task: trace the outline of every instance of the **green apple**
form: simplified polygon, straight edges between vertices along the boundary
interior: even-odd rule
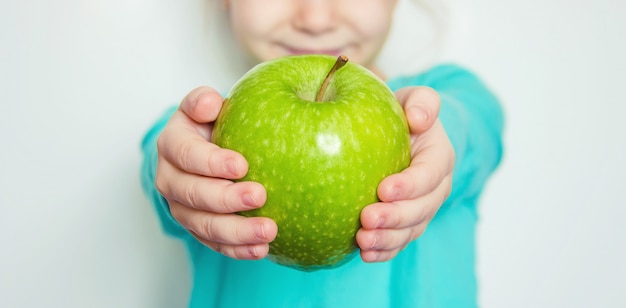
[[[362,66],[349,62],[344,56],[337,58],[321,55],[302,55],[284,57],[259,64],[244,75],[233,87],[225,100],[215,125],[212,138],[217,145],[240,152],[248,161],[249,171],[241,181],[255,181],[261,183],[267,191],[267,202],[262,208],[240,213],[245,216],[262,216],[272,218],[278,225],[277,239],[270,243],[269,259],[280,264],[306,271],[335,267],[350,260],[358,251],[355,236],[360,226],[360,212],[365,206],[378,201],[377,188],[383,178],[406,168],[410,161],[410,136],[405,115],[395,96],[382,80]]]

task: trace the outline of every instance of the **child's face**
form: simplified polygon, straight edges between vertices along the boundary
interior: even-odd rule
[[[259,61],[263,61],[286,55],[315,53],[348,56],[350,60],[372,68],[376,56],[383,46],[390,28],[396,0],[224,0],[229,13],[230,23],[234,34],[242,46]]]

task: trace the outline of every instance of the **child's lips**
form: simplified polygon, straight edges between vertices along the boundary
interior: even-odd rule
[[[285,47],[285,48],[289,54],[295,55],[314,54],[322,54],[336,56],[342,55],[341,54],[342,49],[338,48],[328,49],[317,49],[301,48],[297,48],[286,46]]]

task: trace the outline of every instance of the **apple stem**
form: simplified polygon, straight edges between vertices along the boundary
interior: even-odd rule
[[[315,100],[316,102],[320,102],[323,101],[324,96],[329,85],[335,73],[341,68],[348,62],[348,57],[344,55],[340,55],[337,59],[333,66],[328,73],[321,86]]]

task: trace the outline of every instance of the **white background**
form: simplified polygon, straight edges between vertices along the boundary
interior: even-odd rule
[[[3,0],[0,5],[0,307],[184,307],[190,285],[185,253],[177,242],[163,236],[150,205],[143,196],[139,184],[140,140],[146,129],[166,107],[177,103],[190,89],[205,83],[226,91],[241,67],[220,52],[227,32],[218,26],[216,7],[210,0],[167,1],[163,0],[55,1],[29,1]],[[626,134],[626,2],[620,0],[578,1],[449,0],[449,29],[441,59],[459,62],[477,72],[501,98],[507,114],[505,160],[490,183],[482,203],[479,231],[479,260],[480,298],[482,307],[626,307],[626,219],[625,167]],[[393,74],[413,70],[430,62],[415,56],[426,40],[419,39],[420,27],[412,26],[420,15],[403,1],[395,30],[381,60]]]

